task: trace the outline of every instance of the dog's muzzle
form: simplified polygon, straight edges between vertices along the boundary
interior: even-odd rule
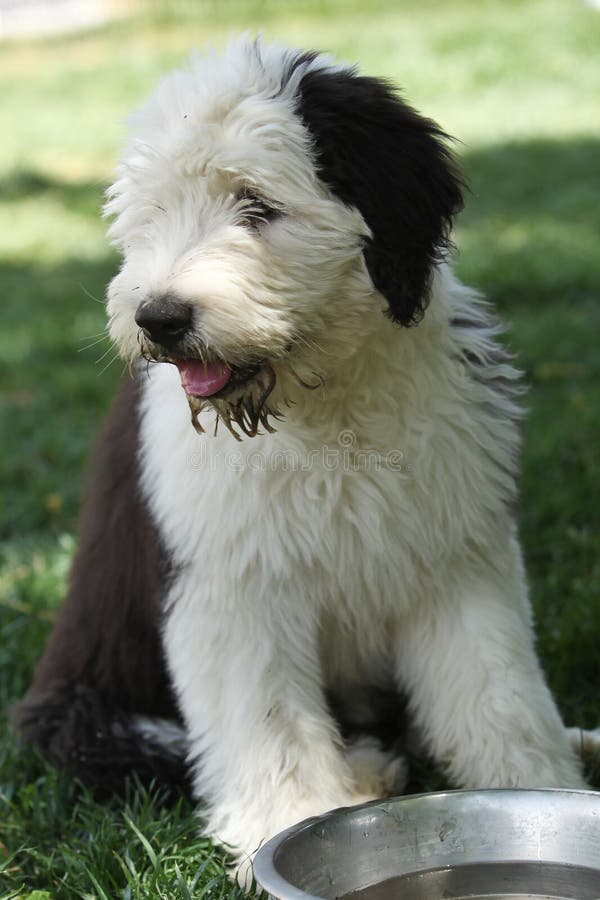
[[[192,306],[172,296],[166,295],[140,303],[135,315],[135,321],[150,344],[149,353],[155,362],[170,362],[178,367],[183,387],[189,397],[204,398],[220,396],[236,390],[253,380],[260,370],[263,360],[241,366],[217,358],[204,347],[200,347],[197,340],[193,340],[194,315]]]

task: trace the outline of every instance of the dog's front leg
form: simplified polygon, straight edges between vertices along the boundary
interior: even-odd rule
[[[415,714],[434,757],[445,766],[455,785],[471,788],[510,787],[585,787],[579,763],[545,680],[535,653],[529,608],[517,541],[509,538],[504,548],[494,552],[492,560],[457,564],[446,572],[444,592],[416,606],[403,624],[398,660],[400,682],[409,690]]]
[[[206,832],[233,851],[242,869],[241,881],[254,853],[266,839],[291,824],[334,807],[356,803],[366,799],[354,791],[350,769],[344,757],[339,733],[325,703],[318,658],[315,616],[306,609],[306,599],[287,594],[276,600],[257,600],[256,594],[213,602],[205,576],[204,597],[181,590],[172,598],[165,633],[167,656],[189,733],[195,792],[206,820]]]

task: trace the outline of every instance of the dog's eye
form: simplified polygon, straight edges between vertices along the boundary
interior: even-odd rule
[[[271,222],[282,214],[281,209],[276,208],[267,201],[258,195],[250,191],[244,191],[235,198],[241,206],[240,224],[258,230],[261,225]]]

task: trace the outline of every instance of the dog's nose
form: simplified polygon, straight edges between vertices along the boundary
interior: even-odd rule
[[[149,339],[154,342],[168,348],[173,346],[182,339],[192,322],[192,309],[190,305],[176,299],[166,296],[144,302],[139,306],[135,315],[136,324],[141,328]]]

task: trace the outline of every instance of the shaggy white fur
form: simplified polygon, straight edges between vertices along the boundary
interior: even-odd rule
[[[228,402],[258,390],[252,379],[222,399],[200,403],[197,434],[175,365],[150,364],[144,390],[141,421],[143,489],[174,566],[163,619],[168,664],[186,723],[196,794],[202,800],[207,832],[231,849],[243,867],[266,838],[304,817],[399,790],[404,776],[403,765],[369,742],[345,747],[325,698],[325,687],[351,705],[363,683],[403,691],[427,747],[459,787],[583,787],[579,765],[536,659],[523,567],[512,510],[518,449],[518,375],[496,344],[497,329],[483,300],[458,282],[443,258],[433,267],[427,312],[418,327],[403,328],[383,313],[388,305],[365,264],[363,245],[372,231],[359,208],[343,200],[319,176],[314,137],[297,111],[299,85],[308,72],[349,72],[321,56],[298,59],[279,45],[261,46],[244,41],[232,43],[222,57],[211,53],[165,79],[138,116],[107,205],[111,238],[124,255],[123,267],[109,288],[110,330],[124,357],[134,362],[141,353],[161,359],[133,321],[142,299],[165,296],[183,299],[193,310],[197,351],[242,368],[266,359],[277,377],[267,408],[285,412],[275,431],[238,442],[222,424],[215,430],[215,410],[226,418]],[[247,226],[247,191],[267,201],[276,214]],[[323,385],[310,391],[300,382],[316,382]]]

